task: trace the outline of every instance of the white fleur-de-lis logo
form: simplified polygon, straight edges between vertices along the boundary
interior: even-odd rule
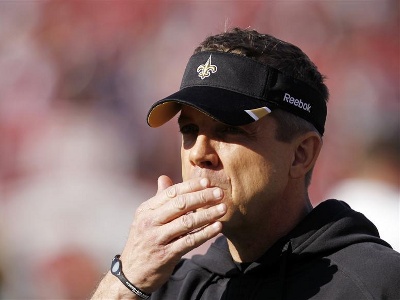
[[[206,63],[201,65],[197,68],[198,75],[202,80],[205,78],[210,76],[212,72],[213,73],[216,73],[217,71],[217,67],[216,65],[212,65],[211,60],[211,55],[210,55]]]

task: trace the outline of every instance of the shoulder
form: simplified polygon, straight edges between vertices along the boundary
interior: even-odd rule
[[[348,280],[348,283],[356,286],[365,294],[369,295],[374,299],[400,299],[400,291],[398,287],[400,286],[400,254],[392,249],[380,244],[370,243],[357,243],[344,248],[330,256],[332,263],[336,265],[340,274]]]
[[[361,271],[368,267],[372,270],[377,270],[384,269],[388,271],[392,270],[400,274],[400,270],[399,266],[400,260],[400,253],[384,245],[379,244],[375,243],[365,242],[363,243],[358,243],[348,246],[344,248],[332,255],[332,259],[334,259],[339,263],[347,265],[353,269]]]

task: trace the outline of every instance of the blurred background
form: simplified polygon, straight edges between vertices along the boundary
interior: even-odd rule
[[[146,112],[153,102],[177,90],[187,61],[196,46],[207,36],[236,26],[256,29],[300,46],[326,76],[331,95],[323,150],[314,174],[310,195],[314,206],[329,197],[343,199],[373,219],[382,236],[400,251],[399,155],[400,42],[399,4],[398,0],[354,1],[99,1],[3,1],[0,8],[0,299],[87,299],[99,280],[109,267],[112,257],[122,250],[135,209],[138,205],[156,192],[156,180],[160,174],[170,175],[175,181],[180,181],[179,137],[177,125],[173,121],[159,129],[150,129],[146,123]]]

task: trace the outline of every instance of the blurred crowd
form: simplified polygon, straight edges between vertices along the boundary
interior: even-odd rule
[[[173,121],[159,129],[150,129],[146,123],[146,112],[153,102],[175,91],[179,86],[185,65],[197,44],[207,36],[236,26],[256,29],[300,46],[326,76],[331,93],[323,152],[314,173],[310,196],[315,205],[329,196],[343,198],[358,209],[369,208],[365,214],[375,221],[382,234],[399,252],[400,248],[399,151],[400,44],[399,2],[395,0],[368,1],[125,1],[0,1],[0,299],[86,299],[107,269],[113,256],[121,251],[136,207],[155,193],[157,177],[162,174],[170,175],[175,181],[180,181],[179,134]],[[364,183],[351,186],[352,192],[343,188],[352,179]],[[381,208],[387,209],[374,215]]]

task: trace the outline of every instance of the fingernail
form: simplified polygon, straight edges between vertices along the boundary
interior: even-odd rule
[[[222,228],[222,224],[219,222],[215,222],[217,223],[213,223],[212,226],[214,229],[219,230]]]
[[[222,196],[222,190],[219,188],[217,188],[213,190],[213,194],[216,199],[220,199]]]
[[[201,186],[206,187],[208,186],[208,179],[206,178],[202,178],[200,181]]]
[[[217,210],[220,212],[225,212],[226,208],[225,204],[222,203],[217,205]]]

